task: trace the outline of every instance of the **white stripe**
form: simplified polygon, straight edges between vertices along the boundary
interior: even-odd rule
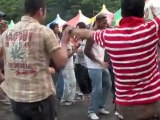
[[[157,45],[157,43],[155,46],[148,50],[147,51],[139,52],[131,54],[127,54],[123,55],[125,54],[120,55],[116,55],[115,53],[115,55],[110,53],[107,53],[112,57],[117,58],[128,57],[132,57],[142,55],[147,53],[155,49],[156,49]]]
[[[102,40],[100,34],[101,36],[101,31],[99,30],[97,30],[94,35],[94,40],[96,40],[97,44],[101,46],[103,44],[104,44]],[[99,35],[96,36],[97,32]],[[98,40],[98,41],[97,42],[97,40]]]
[[[153,86],[154,86],[160,82],[159,78],[157,81],[156,79],[156,81],[152,83],[147,86],[146,86],[143,88],[136,88],[132,89],[132,91],[137,92],[142,91],[147,88]],[[126,92],[131,91],[129,90],[121,90],[117,88],[116,87],[116,91],[119,92],[123,93]]]
[[[105,49],[112,51],[121,51],[129,50],[133,50],[137,49],[135,50],[147,47],[155,43],[155,41],[158,41],[159,39],[158,37],[154,42],[154,40],[146,44],[138,46],[132,47],[133,46],[126,48],[113,48],[105,46]]]
[[[122,80],[122,79],[120,79],[115,76],[115,78],[117,81],[122,83],[123,82],[123,83],[130,83],[130,82],[140,82],[143,81],[143,80],[148,79],[152,76],[153,76],[153,74],[156,74],[157,75],[157,74],[160,75],[159,72],[156,72],[158,68],[156,69],[147,76],[146,76],[142,78],[139,78],[139,79],[126,79],[125,80],[124,79]],[[156,72],[156,73],[155,72]]]
[[[120,98],[121,97],[134,97],[138,95],[145,95],[153,93],[159,90],[160,90],[160,86],[158,86],[158,87],[152,90],[139,93],[136,93],[132,95],[130,94],[120,95],[116,94],[116,96]]]
[[[155,53],[157,56],[157,49],[155,49],[153,53],[150,55],[146,57],[145,57],[142,59],[131,60],[125,61],[117,61],[110,58],[113,64],[114,63],[123,64],[127,64],[139,62],[144,61],[150,58],[154,58],[153,57],[155,58]]]
[[[136,36],[142,34],[146,34],[146,32],[148,32],[155,28],[156,27],[153,23],[152,27],[151,25],[150,28],[147,28],[140,31],[141,30],[137,31],[135,29],[132,29],[137,32],[133,32],[132,34],[126,34],[128,33],[124,34],[122,33],[116,34],[112,34],[104,33],[105,36],[110,37],[131,37]]]
[[[134,87],[139,85],[147,84],[152,81],[152,80],[155,79],[155,77],[159,76],[159,73],[158,72],[156,74],[154,74],[155,75],[150,78],[150,80],[144,81],[144,80],[146,80],[146,79],[140,80],[136,82],[140,82],[137,84],[136,85],[126,85],[126,84],[121,84],[115,81],[115,85],[119,86],[119,87]],[[130,82],[128,84],[130,84],[130,82],[133,82],[131,79]],[[147,79],[150,77],[147,77]],[[142,82],[143,81],[143,82]]]
[[[142,102],[146,101],[153,100],[160,97],[160,93],[151,97],[149,97],[137,99],[128,100],[127,98],[127,100],[121,99],[116,98],[116,101],[121,102],[129,103],[132,102]]]
[[[159,27],[157,22],[153,19],[154,24],[155,22],[156,30],[156,34],[158,34]]]
[[[126,67],[119,67],[119,66],[117,67],[116,68],[114,64],[113,68],[116,70],[131,70],[135,69],[133,70],[143,68],[148,66],[152,64],[153,64],[153,63],[157,57],[155,56],[153,56],[153,58],[150,62],[139,65],[138,64],[133,67],[130,66]],[[138,62],[139,62],[139,61],[138,60]],[[144,62],[145,62],[145,61],[144,60]]]
[[[130,73],[120,73],[116,72],[113,70],[116,75],[121,76],[137,76],[143,74],[144,74],[150,71],[151,72],[153,71],[151,71],[154,67],[156,70],[157,63],[155,63],[152,67],[147,70],[141,71],[143,72]]]
[[[142,27],[145,27],[150,23],[154,21],[150,21],[145,24],[142,24],[138,26],[134,27],[130,27],[120,28],[110,28],[109,30],[113,31],[118,30],[124,31],[125,30],[129,30],[138,29]]]
[[[114,41],[112,40],[113,41],[105,40],[106,45],[108,43],[108,44],[129,44],[129,43],[131,44],[131,43],[138,43],[139,42],[145,41],[152,37],[156,35],[156,33],[153,33],[153,34],[144,37],[141,37],[142,38],[134,39],[134,40],[125,40],[125,38],[124,38],[124,41],[121,40],[116,40],[116,41],[115,40]],[[155,40],[151,40],[151,41],[155,41]],[[156,40],[157,40],[157,39]]]
[[[99,39],[101,42],[100,41],[100,46],[103,46],[104,44],[102,38],[101,40],[102,36],[101,38],[102,34],[102,31],[100,31],[100,34]],[[104,37],[104,36],[103,35],[103,37]]]
[[[133,81],[129,80],[131,81],[129,82],[127,86],[126,84],[121,84],[115,81],[115,85],[121,87],[135,87],[137,85],[129,85],[129,84],[131,84],[129,83]]]

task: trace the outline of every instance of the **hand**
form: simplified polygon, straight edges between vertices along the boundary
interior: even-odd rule
[[[49,73],[51,74],[55,74],[55,69],[53,67],[49,67],[48,70]]]
[[[109,67],[109,66],[108,62],[100,62],[101,67],[105,69]]]

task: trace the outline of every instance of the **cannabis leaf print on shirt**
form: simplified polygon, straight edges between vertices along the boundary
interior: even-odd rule
[[[16,43],[12,43],[12,46],[10,52],[12,60],[13,59],[24,59],[25,52],[23,50],[23,44],[19,42],[14,42]]]

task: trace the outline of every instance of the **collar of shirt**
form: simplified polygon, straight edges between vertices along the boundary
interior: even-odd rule
[[[28,16],[22,16],[21,21],[26,21],[35,22],[39,23],[40,22],[32,17]]]
[[[123,17],[120,22],[119,25],[121,27],[132,27],[140,25],[144,23],[145,23],[145,22],[144,18],[132,17]]]

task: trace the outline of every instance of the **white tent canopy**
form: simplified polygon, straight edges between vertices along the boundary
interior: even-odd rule
[[[48,26],[52,23],[57,23],[60,27],[64,25],[65,23],[66,25],[66,21],[65,21],[61,18],[59,14],[57,14],[57,17],[51,22],[46,26],[50,27]]]

